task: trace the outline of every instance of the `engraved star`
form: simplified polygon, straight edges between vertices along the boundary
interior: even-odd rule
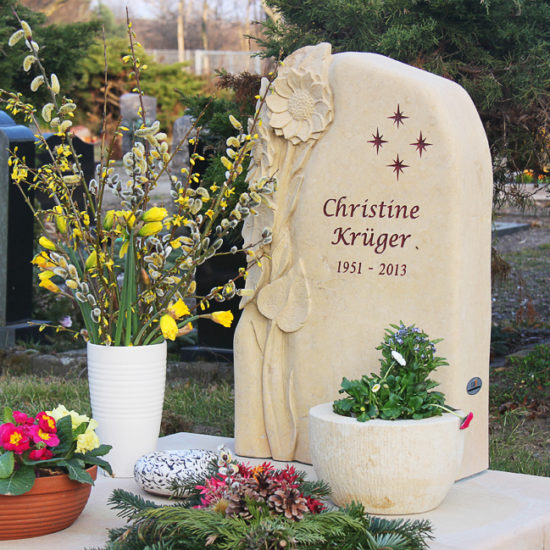
[[[416,142],[409,144],[415,146],[417,151],[419,152],[420,157],[422,157],[422,153],[427,149],[427,147],[432,145],[433,144],[429,143],[426,142],[426,138],[422,136],[422,131],[420,131],[420,134]]]
[[[377,131],[376,134],[377,135],[373,134],[372,135],[374,139],[372,140],[368,140],[368,143],[372,143],[373,144],[373,148],[376,147],[376,152],[378,155],[379,149],[384,145],[382,144],[387,143],[387,140],[383,140],[383,135],[379,135],[379,130],[377,127]]]
[[[398,129],[400,124],[404,124],[403,120],[408,118],[410,117],[405,116],[403,112],[400,111],[400,107],[398,103],[397,107],[397,111],[393,113],[395,114],[392,116],[386,117],[394,120],[394,124],[397,124]]]
[[[398,181],[399,177],[400,172],[404,172],[405,167],[406,168],[410,166],[405,164],[404,164],[403,160],[399,159],[398,153],[396,158],[393,162],[393,164],[386,165],[389,167],[392,167],[394,172],[395,172]]]

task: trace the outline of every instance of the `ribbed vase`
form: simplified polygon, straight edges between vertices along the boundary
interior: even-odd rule
[[[87,353],[89,386],[93,418],[100,424],[96,430],[101,443],[112,445],[112,449],[105,458],[111,465],[115,477],[128,478],[133,477],[134,464],[140,456],[156,450],[162,415],[165,385],[167,348],[165,342],[156,345],[123,347],[97,345],[88,343]]]
[[[87,502],[92,488],[92,484],[80,483],[69,479],[67,474],[36,478],[31,490],[21,495],[0,495],[0,540],[11,540],[41,536],[59,531],[68,527],[79,517]],[[97,474],[97,466],[92,466],[87,471],[95,481]]]

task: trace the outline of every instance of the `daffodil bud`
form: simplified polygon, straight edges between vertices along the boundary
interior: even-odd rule
[[[163,226],[162,222],[155,221],[153,222],[149,222],[142,226],[138,232],[139,237],[147,237],[158,233],[162,230]]]
[[[145,223],[152,222],[158,222],[164,220],[168,214],[167,210],[165,208],[157,207],[152,207],[142,214],[141,218]]]
[[[51,240],[44,236],[39,237],[39,243],[42,247],[52,251],[56,251],[56,247],[55,245]]]
[[[114,220],[114,216],[115,212],[114,210],[111,210],[107,211],[103,220],[103,228],[108,231],[112,228]]]
[[[90,270],[96,267],[97,265],[97,254],[96,250],[93,250],[90,254],[86,260],[85,265],[86,270]]]

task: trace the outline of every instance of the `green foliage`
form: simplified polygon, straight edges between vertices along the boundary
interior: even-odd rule
[[[499,401],[509,401],[517,403],[522,403],[528,401],[544,400],[550,398],[550,346],[544,345],[538,345],[525,356],[510,356],[510,366],[503,369],[500,374],[498,397]]]
[[[31,98],[30,83],[36,74],[32,69],[27,73],[22,70],[22,59],[30,52],[25,48],[8,48],[7,43],[12,33],[21,28],[12,12],[15,8],[20,18],[27,21],[33,30],[33,39],[42,44],[48,44],[40,52],[40,56],[43,63],[49,70],[57,75],[62,85],[66,87],[75,80],[79,67],[91,44],[96,41],[100,30],[99,22],[76,23],[65,25],[45,25],[45,16],[40,13],[35,13],[19,4],[18,0],[4,0],[0,13],[0,88],[11,91],[21,91],[26,99]],[[47,92],[43,89],[38,91],[38,97],[43,98]],[[32,98],[37,98],[35,93]]]
[[[118,97],[123,93],[133,91],[136,81],[127,77],[127,67],[121,59],[129,53],[127,36],[115,36],[106,40],[106,53],[103,43],[97,42],[89,50],[88,55],[79,61],[79,76],[75,83],[74,98],[83,110],[91,114],[98,131],[103,111],[103,89],[105,69],[105,54],[107,59],[109,88],[107,99],[107,112],[113,122],[120,116],[118,105]],[[192,95],[203,89],[205,81],[186,70],[184,64],[178,63],[170,65],[164,65],[157,63],[144,52],[143,48],[137,46],[136,51],[142,66],[140,81],[143,93],[157,97],[157,117],[163,127],[168,127],[178,112],[183,109],[178,104],[180,96],[176,91],[177,87],[187,94]],[[147,69],[143,70],[145,64]]]
[[[110,530],[110,539],[105,550],[133,550],[168,549],[197,550],[205,548],[235,550],[258,549],[274,550],[283,547],[302,549],[328,550],[337,546],[342,550],[424,550],[432,537],[430,523],[426,520],[404,520],[384,519],[366,516],[362,506],[357,504],[316,514],[309,514],[299,521],[294,521],[267,513],[262,506],[253,507],[252,519],[246,520],[236,517],[226,517],[215,511],[191,508],[191,501],[173,506],[161,506],[122,490],[116,490],[109,500],[110,506],[118,511],[118,515],[130,519],[130,525],[125,529]]]
[[[427,334],[413,325],[408,327],[402,324],[390,326],[396,330],[387,329],[383,342],[377,349],[382,351],[380,374],[365,375],[359,380],[351,381],[344,378],[339,392],[349,394],[345,398],[335,401],[333,407],[335,413],[345,416],[354,416],[361,422],[378,417],[385,420],[402,419],[418,419],[441,415],[445,396],[440,392],[430,391],[439,384],[429,378],[430,374],[440,366],[449,365],[443,358],[435,356],[435,345],[442,340],[429,340]]]
[[[267,4],[281,13],[283,19],[278,23],[268,20],[264,25],[265,38],[256,39],[266,48],[265,56],[287,55],[304,45],[331,42],[334,52],[351,51],[364,51],[382,54],[454,80],[469,92],[479,112],[488,136],[494,160],[495,175],[497,182],[495,201],[501,198],[502,182],[514,172],[529,168],[539,175],[550,170],[549,143],[550,119],[550,4],[545,0],[493,0],[485,2],[478,0],[307,0],[266,0]]]

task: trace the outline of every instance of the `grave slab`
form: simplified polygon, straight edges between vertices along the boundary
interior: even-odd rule
[[[413,519],[429,518],[434,527],[435,538],[429,546],[429,550],[542,550],[550,548],[550,478],[532,476],[496,471],[487,471],[456,482],[442,505],[435,510],[421,515],[404,516]],[[0,550],[79,550],[102,547],[107,540],[106,528],[123,527],[124,523],[107,505],[107,501],[115,487],[127,490],[159,503],[171,501],[141,491],[133,479],[115,479],[99,476],[87,506],[78,520],[69,528],[61,532],[37,538],[0,542]],[[159,439],[158,450],[202,448],[215,451],[221,443],[234,452],[234,439],[228,438],[186,433],[177,433]],[[312,466],[292,462],[298,469],[305,471],[310,479],[316,479]],[[258,464],[264,460],[243,458],[242,461]],[[272,461],[282,468],[286,463]]]

